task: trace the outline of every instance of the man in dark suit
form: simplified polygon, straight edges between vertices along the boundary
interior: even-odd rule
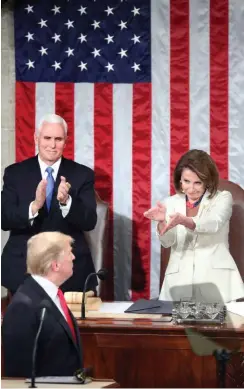
[[[75,257],[72,252],[72,238],[59,232],[44,232],[34,236],[28,241],[27,258],[27,271],[31,274],[18,289],[6,311],[2,325],[2,336],[5,376],[20,377],[31,377],[32,353],[35,338],[40,323],[41,309],[41,303],[45,300],[48,306],[38,344],[36,368],[36,376],[73,376],[78,369],[83,368],[79,331],[75,319],[65,303],[64,296],[59,286],[73,274],[73,261]]]
[[[83,232],[94,229],[97,220],[95,195],[94,190],[94,173],[90,168],[67,159],[62,156],[67,141],[67,124],[60,116],[52,114],[44,117],[41,122],[38,130],[35,135],[35,141],[39,151],[37,156],[9,166],[5,169],[2,196],[2,229],[10,232],[10,236],[3,250],[2,257],[2,285],[14,293],[24,280],[26,271],[26,243],[31,236],[44,231],[59,231],[72,236],[75,241],[74,252],[76,259],[74,265],[74,274],[62,287],[63,291],[82,291],[86,277],[90,273],[95,271],[90,252],[86,241]],[[89,286],[90,289],[95,289],[97,282],[94,276]]]

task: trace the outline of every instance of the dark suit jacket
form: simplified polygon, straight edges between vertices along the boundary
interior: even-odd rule
[[[2,339],[5,370],[4,375],[15,377],[31,377],[32,353],[34,341],[40,322],[40,316],[41,312],[40,305],[41,301],[46,300],[50,301],[50,308],[47,309],[39,339],[37,353],[36,376],[70,376],[74,374],[76,370],[83,367],[79,331],[75,320],[72,314],[71,315],[76,332],[77,342],[74,341],[69,327],[65,319],[62,314],[45,291],[32,277],[28,277],[15,294],[10,304],[7,308],[2,325]]]
[[[10,236],[3,250],[2,257],[2,285],[11,290],[15,291],[24,280],[26,271],[26,247],[28,239],[35,234],[46,231],[58,231],[72,236],[75,240],[73,252],[76,258],[74,261],[74,274],[62,287],[63,291],[82,291],[86,277],[90,273],[95,271],[94,267],[88,246],[84,236],[83,231],[88,231],[94,229],[97,220],[95,195],[94,190],[94,172],[89,168],[85,166],[68,159],[62,158],[55,185],[50,211],[47,211],[46,202],[31,226],[29,219],[29,205],[35,198],[36,187],[42,178],[37,156],[29,159],[22,162],[11,165],[5,169],[4,178],[4,184],[2,192],[2,229],[6,231],[10,230]],[[58,187],[60,183],[60,176],[64,176],[71,185],[70,194],[72,198],[72,204],[68,215],[64,218],[61,211],[56,197]],[[97,285],[97,279],[93,277],[89,286],[92,288]]]

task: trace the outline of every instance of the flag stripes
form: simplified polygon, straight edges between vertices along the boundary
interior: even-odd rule
[[[144,211],[173,192],[172,181],[172,172],[179,157],[190,148],[199,148],[211,153],[217,164],[222,178],[228,178],[244,187],[244,139],[243,135],[244,107],[244,3],[237,0],[151,0],[151,56],[152,82],[131,84],[94,83],[48,83],[16,82],[16,160],[20,161],[35,154],[34,131],[44,114],[54,112],[64,117],[68,124],[68,143],[64,155],[90,167],[95,170],[96,188],[101,198],[109,203],[109,249],[106,260],[110,275],[106,297],[110,299],[122,300],[141,297],[157,297],[159,292],[160,260],[160,246],[155,233],[155,225],[143,217]]]

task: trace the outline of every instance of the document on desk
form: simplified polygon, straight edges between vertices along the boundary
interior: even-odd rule
[[[230,312],[238,315],[244,317],[244,302],[229,302],[231,303],[227,303],[226,306],[227,311],[229,311]]]
[[[122,302],[106,302],[101,304],[99,311],[99,313],[113,314],[117,314],[124,313],[133,303],[134,302],[124,301]]]

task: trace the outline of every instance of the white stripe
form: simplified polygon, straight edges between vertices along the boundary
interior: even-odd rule
[[[244,188],[244,2],[239,0],[229,0],[229,179],[234,182],[240,185]]]
[[[93,169],[94,169],[94,84],[86,83],[76,83],[75,86],[75,94],[74,98],[75,102],[74,111],[74,125],[75,131],[74,137],[75,141],[74,150],[74,158],[76,162],[83,164]]]
[[[210,116],[209,112],[210,98],[210,80],[209,73],[210,69],[209,34],[209,0],[190,0],[190,84],[190,148],[195,148],[205,150],[206,152],[210,152]]]
[[[151,21],[152,51],[152,150],[151,201],[154,206],[157,200],[161,200],[168,196],[170,191],[170,131],[170,35],[170,0],[151,0],[151,13],[152,17]],[[161,285],[159,285],[160,277],[160,244],[155,231],[155,223],[151,224],[151,258],[150,281],[150,298],[158,297]]]
[[[41,83],[36,83],[36,91],[35,95],[36,105],[35,126],[36,129],[38,129],[42,117],[50,113],[55,113],[55,83],[45,83],[39,82]],[[38,150],[36,146],[36,153],[38,153]]]
[[[114,258],[114,298],[121,301],[130,299],[129,291],[131,287],[132,257],[132,118],[133,96],[133,85],[127,84],[114,84],[113,89],[113,201],[114,223]]]

